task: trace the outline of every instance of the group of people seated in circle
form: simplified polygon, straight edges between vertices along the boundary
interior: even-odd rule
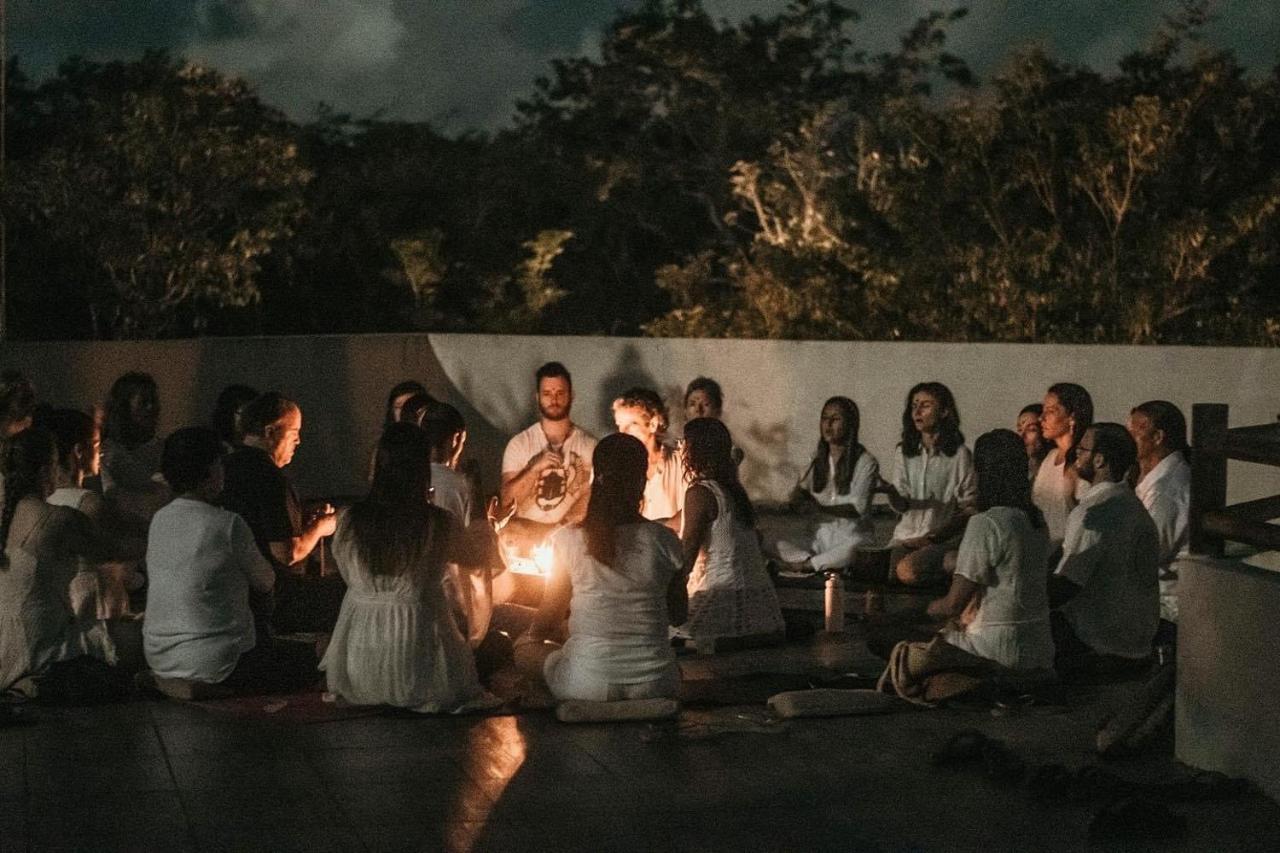
[[[234,384],[221,393],[208,426],[189,426],[159,438],[159,393],[152,377],[131,371],[113,384],[104,407],[91,413],[42,407],[29,380],[7,370],[0,385],[0,689],[51,700],[126,695],[139,680],[174,695],[211,696],[318,685],[342,701],[451,714],[500,704],[484,685],[496,667],[512,663],[558,698],[603,701],[676,696],[680,645],[706,653],[783,641],[786,628],[770,571],[842,572],[857,564],[879,566],[880,582],[946,590],[926,608],[936,627],[883,650],[900,694],[938,671],[1039,673],[1093,659],[1140,661],[1174,634],[1177,562],[1187,551],[1189,480],[1185,419],[1174,404],[1153,400],[1132,408],[1126,424],[1095,422],[1091,397],[1079,384],[1057,383],[1015,418],[1016,430],[994,429],[967,446],[955,397],[941,382],[922,382],[908,391],[888,479],[859,439],[860,411],[850,397],[832,396],[819,412],[818,442],[788,506],[802,521],[795,535],[766,542],[738,472],[744,457],[723,421],[719,384],[702,376],[688,385],[682,438],[673,440],[663,397],[648,387],[625,389],[612,403],[616,432],[598,440],[572,421],[573,381],[564,365],[551,361],[532,377],[538,419],[506,444],[498,493],[483,502],[475,469],[463,463],[468,431],[460,411],[409,381],[390,390],[365,493],[343,508],[302,502],[285,472],[301,442],[304,413],[285,395]],[[877,493],[898,518],[887,544],[876,537]],[[533,600],[514,568],[521,560],[544,574]],[[888,561],[858,560],[874,550]]]

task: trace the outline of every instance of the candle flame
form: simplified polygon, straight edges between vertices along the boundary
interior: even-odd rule
[[[540,574],[545,575],[550,575],[553,564],[553,550],[551,546],[547,544],[540,544],[533,549],[533,561]]]

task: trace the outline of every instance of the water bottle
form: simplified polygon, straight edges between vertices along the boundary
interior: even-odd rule
[[[830,572],[826,574],[825,589],[825,630],[829,633],[844,633],[844,626],[845,612],[843,582],[839,572]]]

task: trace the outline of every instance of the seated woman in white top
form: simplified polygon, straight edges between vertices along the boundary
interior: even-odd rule
[[[60,673],[95,673],[100,665],[116,663],[114,648],[103,624],[91,614],[80,619],[72,608],[69,589],[82,561],[97,563],[105,554],[86,515],[66,507],[50,505],[45,500],[52,491],[55,447],[51,434],[32,427],[6,440],[0,465],[7,486],[0,510],[0,541],[5,544],[0,566],[0,691],[23,679],[50,676],[61,682]],[[91,665],[80,658],[92,658],[100,663]],[[63,685],[75,692],[77,685]]]
[[[825,571],[844,568],[852,563],[856,550],[871,540],[872,530],[868,514],[872,494],[879,480],[879,463],[858,441],[860,418],[856,404],[848,397],[836,396],[826,401],[821,412],[819,441],[813,458],[791,497],[792,510],[813,514],[814,520],[805,542],[778,542],[778,554],[786,562],[803,571]]]
[[[943,640],[956,648],[1011,670],[1045,670],[1053,666],[1054,650],[1050,629],[1048,590],[1048,541],[1041,514],[1031,501],[1024,444],[1014,432],[997,429],[978,438],[973,455],[978,478],[977,514],[970,519],[960,546],[955,572],[947,595],[929,604],[929,615],[952,622],[940,633]]]
[[[155,514],[150,526],[147,553],[150,581],[143,630],[144,653],[153,676],[237,687],[271,687],[261,678],[270,638],[257,634],[250,596],[270,594],[275,580],[272,569],[256,545],[248,524],[238,515],[216,506],[224,485],[221,438],[211,428],[190,427],[172,433],[163,445],[162,470],[177,496]]]
[[[146,579],[137,569],[137,562],[145,553],[146,541],[123,534],[108,516],[106,505],[97,493],[84,487],[85,479],[99,474],[100,434],[94,419],[86,413],[69,409],[58,409],[48,416],[47,425],[56,443],[55,489],[47,498],[48,503],[77,510],[88,518],[104,548],[115,560],[92,567],[85,565],[73,583],[72,600],[78,614],[91,611],[103,619],[125,616],[129,613],[129,592],[143,588]]]
[[[1060,549],[1065,534],[1067,518],[1089,486],[1077,476],[1074,464],[1076,446],[1093,419],[1093,403],[1087,390],[1075,383],[1056,383],[1049,388],[1045,396],[1041,414],[1041,431],[1043,439],[1052,446],[1038,468],[1032,489],[1033,500],[1044,516],[1052,550]]]
[[[648,462],[643,503],[641,513],[645,519],[662,522],[678,533],[680,529],[685,493],[687,486],[684,463],[679,452],[665,440],[669,420],[667,409],[658,393],[646,388],[635,386],[613,401],[612,409],[618,432],[632,436],[643,444],[648,454]]]
[[[161,443],[157,436],[160,413],[159,391],[155,381],[149,374],[131,371],[118,378],[110,388],[104,417],[101,456],[101,474],[103,494],[112,511],[116,524],[125,526],[133,535],[145,539],[148,525],[155,512],[169,501],[171,493],[160,477]]]
[[[583,524],[560,529],[551,537],[554,567],[537,614],[522,647],[556,638],[568,610],[568,637],[563,647],[548,654],[541,670],[551,693],[558,699],[607,701],[675,696],[680,677],[668,638],[668,627],[685,621],[686,603],[679,538],[667,528],[640,515],[649,455],[639,440],[620,433],[602,438],[593,452],[594,483]]]
[[[901,517],[893,533],[890,572],[903,584],[920,584],[945,578],[953,569],[960,538],[977,494],[972,458],[960,428],[960,417],[953,394],[940,382],[917,383],[908,393],[902,417],[902,439],[895,453],[892,482],[882,480],[880,486],[889,498],[891,506]]]
[[[449,539],[456,526],[449,513],[431,504],[431,447],[426,433],[414,424],[400,422],[387,426],[378,444],[373,479],[367,496],[339,514],[332,545],[335,561],[347,587],[332,638],[319,668],[325,671],[329,690],[351,704],[388,705],[425,713],[458,713],[498,704],[480,685],[472,652],[458,624],[446,566],[450,561],[470,563],[469,555],[455,548]]]
[[[722,422],[707,417],[690,421],[685,428],[685,465],[694,480],[686,493],[683,535],[684,570],[688,573],[689,618],[676,634],[692,640],[700,652],[714,651],[718,640],[726,638],[781,639],[785,628],[775,589],[769,576],[754,525],[754,510],[738,478],[732,455],[732,437]]]

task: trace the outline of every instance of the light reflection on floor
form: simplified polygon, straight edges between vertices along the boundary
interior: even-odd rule
[[[485,779],[485,785],[460,785],[450,813],[469,815],[469,821],[453,823],[446,830],[446,849],[466,853],[473,850],[503,792],[524,763],[526,756],[526,741],[518,726],[518,718],[514,716],[489,717],[468,730],[463,769],[469,779]]]

